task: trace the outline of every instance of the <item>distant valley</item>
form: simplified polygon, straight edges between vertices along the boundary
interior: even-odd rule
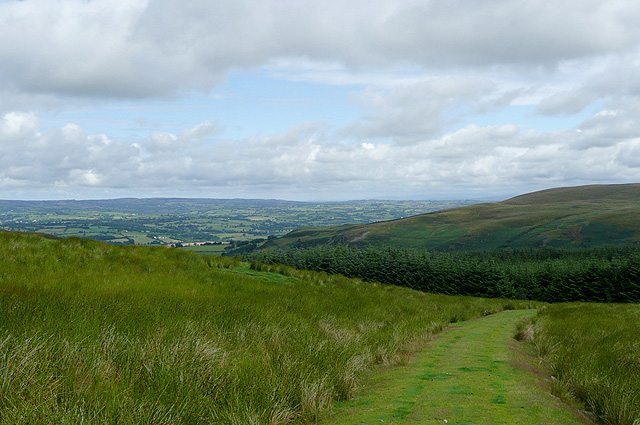
[[[61,237],[73,236],[104,241],[112,244],[149,245],[190,244],[196,242],[224,243],[280,236],[298,228],[339,225],[347,223],[367,223],[390,220],[442,209],[472,204],[472,200],[452,201],[395,201],[371,200],[340,202],[300,202],[277,200],[158,198],[141,199],[125,198],[110,200],[13,201],[0,200],[0,229],[11,231],[46,233]],[[207,249],[221,250],[221,246],[211,246]]]
[[[210,243],[207,248],[187,247],[208,253],[221,253],[224,248],[221,244],[253,242],[249,248],[281,248],[335,245],[409,248],[445,251],[548,247],[563,248],[587,248],[605,245],[636,244],[640,242],[640,184],[596,185],[550,189],[518,196],[501,202],[481,203],[471,200],[445,201],[395,201],[373,200],[338,202],[301,202],[274,200],[161,198],[70,201],[0,201],[0,229],[9,231],[40,232],[62,237],[74,236],[127,245],[158,245]]]

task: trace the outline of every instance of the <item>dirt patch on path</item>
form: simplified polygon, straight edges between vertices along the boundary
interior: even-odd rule
[[[370,231],[367,231],[355,237],[349,241],[349,243],[353,243],[361,241],[365,239],[370,233]]]

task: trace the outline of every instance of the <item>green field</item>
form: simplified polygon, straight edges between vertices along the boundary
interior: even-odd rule
[[[520,196],[503,202],[478,204],[434,212],[397,220],[360,225],[299,229],[264,246],[281,248],[326,245],[345,245],[412,248],[443,251],[549,247],[562,248],[578,248],[600,246],[610,244],[640,244],[640,184],[589,186],[553,189]]]
[[[82,201],[0,201],[0,229],[27,232],[41,232],[63,237],[73,236],[104,241],[117,244],[162,245],[177,243],[245,241],[272,236],[281,236],[297,228],[311,226],[328,226],[349,223],[367,223],[404,217],[456,206],[467,205],[473,201],[361,201],[316,203],[269,200],[213,199],[125,199]]]

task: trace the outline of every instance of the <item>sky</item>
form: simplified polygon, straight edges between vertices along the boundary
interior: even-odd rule
[[[633,0],[215,0],[0,0],[0,161],[0,199],[90,199],[136,197],[270,198],[311,201],[361,199],[498,199],[546,188],[578,185],[640,182],[640,24],[640,2]]]

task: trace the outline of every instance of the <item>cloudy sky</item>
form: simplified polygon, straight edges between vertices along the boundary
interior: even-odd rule
[[[46,199],[178,196],[337,200],[370,198],[419,199],[498,198],[545,188],[596,183],[640,182],[640,4],[635,0],[188,0],[0,0],[0,199]]]

